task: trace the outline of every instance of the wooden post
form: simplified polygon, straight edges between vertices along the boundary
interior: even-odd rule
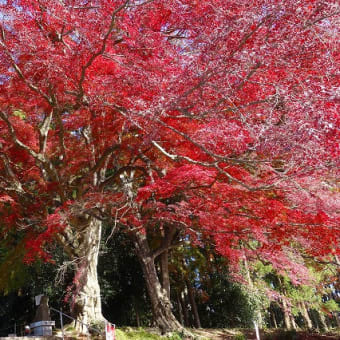
[[[61,328],[62,332],[62,339],[64,340],[64,333],[63,322],[63,318],[61,310],[59,313],[60,319]]]
[[[253,321],[256,335],[256,339],[259,340],[260,340],[260,337],[258,323],[255,321]]]

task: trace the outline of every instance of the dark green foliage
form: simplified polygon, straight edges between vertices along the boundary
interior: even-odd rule
[[[273,321],[273,316],[275,316],[275,319],[278,327],[284,327],[284,315],[282,310],[278,302],[274,301],[272,302],[271,302],[269,307],[268,312],[266,315],[266,322],[270,327],[271,328],[275,328],[275,325]]]
[[[246,338],[244,334],[236,334],[238,335],[234,336],[234,340],[246,340]]]
[[[145,282],[141,268],[133,249],[133,245],[126,235],[121,233],[113,236],[107,243],[102,245],[102,250],[100,255],[98,271],[102,297],[103,311],[104,316],[110,321],[118,325],[141,326],[151,324],[151,309],[146,291]]]
[[[34,317],[36,308],[34,301],[34,296],[41,294],[46,294],[49,298],[49,305],[57,309],[63,308],[66,313],[68,304],[63,301],[67,287],[71,281],[71,273],[66,271],[63,281],[57,284],[55,280],[59,265],[63,263],[65,259],[60,249],[54,247],[53,251],[55,263],[49,263],[37,261],[30,265],[24,263],[24,256],[25,252],[21,244],[8,238],[1,242],[0,253],[0,335],[6,335],[14,332],[14,324],[16,324],[17,334],[22,334],[23,326],[30,323]],[[53,315],[52,316],[58,320],[57,316]]]
[[[23,236],[22,233],[14,233],[6,230],[0,226],[0,234],[1,238],[0,247],[0,293],[6,294],[11,291],[19,289],[24,286],[26,281],[29,274],[27,266],[23,262],[25,251],[24,245],[22,241]]]
[[[252,327],[253,313],[254,311],[249,298],[239,284],[231,282],[226,271],[222,272],[215,271],[209,275],[211,280],[201,284],[201,289],[207,294],[208,298],[207,302],[198,304],[199,312],[201,317],[202,327],[224,328],[227,327]]]
[[[23,325],[28,323],[33,312],[33,302],[28,290],[24,289],[17,292],[12,292],[5,296],[0,296],[0,336],[5,336],[9,334],[14,332],[15,323],[19,332]]]
[[[25,268],[26,275],[21,288],[15,287],[10,291],[0,295],[0,329],[10,327],[16,323],[18,334],[24,324],[27,324],[31,322],[35,314],[34,296],[40,294],[46,294],[49,298],[49,305],[57,309],[67,306],[63,300],[64,292],[66,288],[66,283],[58,285],[55,284],[54,280],[56,272],[56,265],[39,262]],[[5,330],[1,335],[9,334]],[[10,333],[14,331],[11,329]]]
[[[251,298],[242,287],[240,284],[233,282],[228,271],[228,264],[226,260],[220,256],[210,247],[202,248],[195,248],[186,246],[176,250],[171,253],[171,262],[172,270],[170,270],[173,292],[186,290],[182,282],[189,282],[195,291],[196,301],[201,323],[203,328],[249,327],[253,327],[252,323],[254,312],[254,305]],[[193,324],[192,315],[190,304],[186,296],[185,302],[188,307],[189,312],[188,319],[189,323]],[[175,311],[179,316],[179,308],[176,299],[176,294],[172,294],[175,307]]]
[[[49,296],[49,305],[57,309],[63,309],[64,313],[69,313],[69,301],[64,301],[65,295],[72,283],[72,266],[66,267],[63,280],[55,280],[61,265],[65,264],[67,260],[58,248],[50,250],[54,256],[54,263],[47,263],[38,261],[30,265],[24,264],[24,248],[21,253],[19,248],[9,248],[7,243],[2,242],[0,249],[0,299],[0,329],[10,327],[16,322],[19,330],[19,326],[31,322],[35,314],[34,295],[43,294]],[[149,325],[151,321],[151,311],[145,287],[145,283],[138,260],[133,251],[133,247],[126,235],[118,234],[109,241],[107,245],[103,244],[98,269],[102,292],[103,312],[107,319],[119,325],[137,325],[137,317],[139,325]],[[3,335],[13,332],[13,329],[4,329]],[[58,326],[59,316],[52,313],[52,317],[56,320]]]

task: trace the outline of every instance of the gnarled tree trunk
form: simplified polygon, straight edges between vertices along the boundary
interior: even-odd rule
[[[102,222],[92,217],[81,217],[76,222],[76,226],[77,234],[72,235],[76,240],[72,244],[67,243],[64,237],[64,247],[73,248],[69,252],[71,259],[75,264],[74,288],[71,300],[71,311],[73,317],[81,322],[76,323],[76,328],[84,333],[88,331],[87,325],[100,322],[105,320],[102,313],[100,290],[98,279],[97,270],[99,251],[101,239],[102,226]]]
[[[171,309],[171,303],[168,297],[167,291],[162,287],[156,271],[154,260],[149,247],[146,235],[137,231],[133,237],[138,257],[140,261],[146,282],[147,288],[151,303],[154,320],[154,323],[161,329],[162,333],[167,333],[167,332],[183,330],[182,325],[178,322]]]

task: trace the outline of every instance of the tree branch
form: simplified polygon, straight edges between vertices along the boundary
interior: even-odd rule
[[[13,190],[18,193],[23,194],[25,193],[21,183],[10,166],[8,157],[4,154],[0,154],[0,157],[3,161],[7,175],[11,178],[11,183],[9,183],[13,186]]]
[[[35,152],[34,150],[24,143],[20,141],[17,137],[15,130],[7,115],[4,111],[0,110],[0,118],[5,122],[7,126],[12,139],[15,144],[19,147],[26,151],[37,161],[41,164],[43,168],[55,182],[60,183],[60,178],[58,173],[56,169],[52,163],[44,154]],[[65,196],[62,189],[60,188],[59,192],[62,199],[64,202]]]
[[[237,179],[221,168],[219,166],[217,161],[212,163],[199,161],[194,160],[187,156],[177,155],[171,154],[168,152],[155,141],[152,141],[152,144],[165,155],[172,160],[175,161],[185,160],[191,164],[200,165],[204,167],[214,168],[219,172],[224,175],[232,181],[240,185],[249,191],[269,190],[273,189],[276,185],[268,185],[256,187],[252,187]]]
[[[163,241],[160,247],[154,251],[153,251],[151,256],[153,260],[154,260],[163,253],[168,250],[179,246],[183,242],[175,244],[171,244],[178,229],[177,227],[173,226],[169,229],[170,228],[165,228],[164,232],[165,230]]]
[[[142,172],[147,176],[147,172],[145,168],[140,166],[139,166],[127,165],[129,166],[124,166],[115,171],[115,173],[100,184],[100,189],[102,189],[106,186],[112,184],[117,178],[119,176],[126,171],[134,170],[138,170]]]
[[[112,32],[114,27],[116,16],[119,12],[123,10],[128,4],[130,0],[126,0],[123,4],[116,8],[113,12],[111,16],[111,21],[108,29],[102,41],[102,45],[100,49],[90,57],[90,58],[87,62],[82,68],[80,78],[78,84],[79,88],[78,101],[80,103],[84,97],[84,93],[83,84],[85,80],[86,74],[87,69],[91,66],[97,57],[101,55],[105,52],[106,46],[108,39]],[[121,40],[120,39],[117,43],[121,42]]]
[[[116,144],[116,145],[110,147],[106,149],[98,160],[88,172],[81,182],[83,182],[90,176],[100,169],[104,164],[107,158],[108,157],[116,150],[119,148],[120,144]]]
[[[12,66],[17,74],[24,82],[30,89],[42,96],[52,107],[53,105],[52,99],[35,85],[26,78],[20,68],[15,61],[15,60],[8,50],[8,49],[5,43],[5,32],[2,26],[1,27],[1,35],[2,39],[0,41],[0,45],[4,50],[5,53],[9,58],[11,62]]]
[[[59,110],[55,110],[55,113],[57,124],[59,128],[58,136],[59,138],[59,145],[61,150],[62,158],[66,163],[66,150],[65,146],[64,137],[65,132],[63,122],[61,117],[61,113]]]
[[[8,128],[10,134],[15,144],[21,148],[25,150],[34,158],[42,163],[43,163],[47,162],[44,156],[36,152],[17,138],[16,133],[13,126],[9,120],[8,116],[7,115],[4,111],[0,110],[0,117],[6,124]]]
[[[50,126],[52,119],[53,114],[53,110],[51,110],[50,114],[46,115],[45,116],[42,124],[39,130],[39,153],[44,154],[45,154],[47,142],[48,133],[50,128]]]

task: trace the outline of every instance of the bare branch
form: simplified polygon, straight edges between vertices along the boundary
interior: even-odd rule
[[[115,150],[119,149],[120,145],[121,144],[117,144],[115,145],[110,147],[106,149],[98,160],[88,172],[84,178],[83,181],[90,176],[100,169],[104,164],[106,160]]]
[[[59,128],[58,136],[59,138],[59,144],[61,151],[63,160],[66,161],[66,149],[64,139],[64,134],[65,134],[63,122],[61,116],[61,112],[58,110],[54,110],[54,111],[56,118],[57,124]]]
[[[177,98],[176,102],[178,102],[182,99],[190,95],[196,90],[202,87],[203,85],[207,83],[210,78],[216,75],[222,71],[215,69],[213,70],[209,69],[202,74],[198,83],[189,89],[183,94]],[[256,26],[256,27],[249,32],[245,34],[244,35],[240,41],[240,42],[237,47],[233,50],[232,50],[230,54],[222,59],[226,61],[234,57],[235,54],[242,49],[242,48],[247,42],[258,30],[265,22],[270,16],[271,15],[266,15]]]
[[[310,260],[313,262],[327,265],[333,265],[339,267],[340,267],[340,264],[336,261],[330,261],[320,260],[314,257],[305,255],[301,255],[302,257],[302,258]]]
[[[101,8],[98,6],[82,6],[84,7],[80,6],[74,6],[76,7],[71,7],[72,9],[79,10],[88,10]]]
[[[159,119],[157,119],[157,122],[161,124],[163,126],[171,130],[185,139],[194,145],[208,155],[214,159],[220,161],[226,162],[226,161],[233,164],[245,163],[247,161],[243,160],[240,160],[223,156],[218,155],[210,151],[202,145],[196,142],[190,137],[186,134],[171,126]]]
[[[256,187],[252,187],[237,179],[231,175],[226,171],[223,169],[218,165],[218,161],[212,163],[199,161],[194,160],[187,156],[177,155],[171,154],[168,152],[155,141],[152,141],[152,144],[158,148],[161,152],[169,158],[174,161],[186,160],[188,162],[192,164],[199,165],[210,168],[214,168],[219,172],[224,175],[230,180],[238,184],[243,187],[249,191],[269,190],[273,189],[276,185],[268,185]]]
[[[133,7],[142,6],[152,2],[154,2],[154,0],[145,0],[144,2],[131,5],[127,6],[128,7]]]
[[[51,112],[47,115],[45,115],[43,122],[39,130],[39,153],[44,154],[46,150],[47,140],[48,134],[50,127],[51,122],[52,120],[53,110],[51,110]]]
[[[239,44],[235,49],[231,52],[230,57],[233,57],[236,53],[242,49],[242,48],[246,43],[258,30],[265,22],[271,15],[267,15],[258,23],[254,29],[253,29],[248,33],[244,35]]]
[[[14,191],[21,194],[25,193],[21,183],[15,174],[10,165],[10,163],[8,157],[4,154],[0,154],[0,157],[3,161],[7,175],[8,176],[10,177],[11,181],[11,186],[12,186]]]

